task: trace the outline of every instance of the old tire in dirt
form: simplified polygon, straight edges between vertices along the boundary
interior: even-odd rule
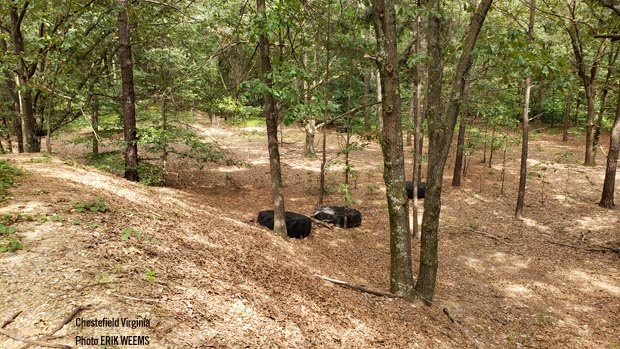
[[[418,183],[418,188],[417,199],[421,199],[425,197],[425,194],[426,186],[424,182],[420,182],[422,183]],[[413,182],[407,180],[406,185],[406,189],[408,198],[411,199],[413,198]]]
[[[315,219],[343,227],[344,227],[345,223],[345,210],[346,212],[346,228],[350,228],[360,226],[362,221],[362,217],[361,212],[355,209],[351,208],[347,208],[339,206],[318,206],[314,211],[313,216]]]
[[[310,218],[300,214],[286,211],[285,214],[285,218],[287,231],[287,235],[292,238],[304,238],[310,235],[312,227],[312,222]],[[272,230],[274,227],[274,210],[266,210],[264,211],[260,211],[257,219],[258,223]]]

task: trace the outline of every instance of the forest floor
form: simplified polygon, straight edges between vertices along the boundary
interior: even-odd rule
[[[352,229],[328,228],[315,223],[310,238],[283,240],[255,222],[258,211],[270,208],[270,187],[265,129],[209,125],[207,121],[201,131],[248,166],[233,167],[211,164],[200,170],[179,161],[170,161],[168,187],[146,187],[85,166],[74,160],[89,149],[69,143],[70,134],[53,142],[57,156],[6,155],[23,173],[0,206],[3,222],[16,228],[25,248],[0,255],[0,317],[21,312],[0,331],[0,348],[24,348],[23,337],[84,348],[98,347],[76,343],[77,337],[148,336],[150,348],[620,348],[620,212],[598,207],[604,172],[604,155],[599,153],[600,166],[581,167],[582,139],[561,143],[561,135],[532,133],[525,219],[514,219],[520,147],[515,146],[507,152],[504,191],[501,184],[502,154],[496,153],[492,167],[480,162],[481,152],[474,154],[461,188],[451,187],[453,155],[446,170],[439,237],[439,270],[433,306],[376,296],[337,286],[315,277],[320,274],[384,292],[389,290],[389,232],[380,146],[374,141],[350,155],[356,174],[352,195],[363,216],[362,226]],[[320,159],[305,159],[303,132],[296,127],[285,128],[281,150],[287,210],[310,215],[317,201]],[[328,194],[325,204],[342,205],[342,194],[337,191],[343,181],[342,135],[329,131],[328,159],[335,163],[327,173]],[[80,327],[75,319],[150,319],[147,327]],[[100,196],[110,209],[105,212],[78,212],[75,206]],[[419,241],[414,239],[414,273],[418,268]],[[79,311],[72,320],[48,336],[74,310]]]

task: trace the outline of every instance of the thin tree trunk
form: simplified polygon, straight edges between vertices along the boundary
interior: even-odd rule
[[[523,216],[525,195],[526,191],[527,170],[528,148],[529,124],[529,111],[531,82],[531,77],[528,75],[525,80],[524,97],[524,103],[522,119],[522,145],[520,171],[520,175],[517,201],[515,213],[515,217],[521,219]],[[533,41],[533,35],[535,20],[535,0],[530,0],[530,12],[528,32],[528,42]]]
[[[287,236],[284,199],[282,191],[282,183],[280,159],[277,134],[278,130],[278,120],[275,108],[275,101],[274,96],[270,93],[273,83],[271,76],[272,70],[270,59],[270,52],[269,41],[265,32],[261,32],[259,36],[259,43],[262,71],[264,82],[268,89],[263,96],[263,111],[266,119],[266,123],[268,140],[268,148],[270,159],[271,187],[271,191],[274,208],[274,232],[283,237]],[[265,0],[257,0],[257,11],[260,17],[264,15],[266,11],[265,6]]]
[[[567,143],[568,139],[568,131],[570,127],[570,118],[572,102],[572,86],[568,87],[567,95],[567,99],[565,109],[566,107],[565,112],[563,124],[563,134],[562,141]]]
[[[315,152],[314,142],[316,130],[316,120],[314,115],[310,114],[305,116],[305,121],[304,125],[305,133],[305,157],[312,158],[316,157],[316,150]],[[308,80],[304,79],[302,89],[303,87],[304,101],[306,105],[310,105],[310,96]],[[307,69],[308,61],[307,54],[308,53],[304,52],[303,57],[303,63],[305,68]]]
[[[167,175],[167,164],[168,158],[167,141],[168,119],[168,98],[165,92],[162,96],[162,128],[164,140],[162,148],[162,163],[163,173]]]
[[[596,163],[597,148],[600,138],[603,121],[606,107],[606,103],[609,87],[609,82],[611,77],[614,70],[616,60],[619,51],[617,50],[610,50],[608,55],[607,72],[606,77],[602,85],[603,86],[600,99],[599,110],[597,121],[595,125],[594,137],[593,144],[593,153],[594,163]]]
[[[493,128],[490,145],[490,151],[488,167],[491,168],[492,168],[492,162],[495,149],[495,145],[496,139],[495,134],[496,136],[496,125],[494,125]]]
[[[610,146],[607,158],[607,163],[603,187],[601,200],[599,204],[601,207],[612,208],[615,206],[614,202],[615,180],[617,168],[618,157],[620,149],[620,84],[618,84],[618,93],[615,117],[614,123],[610,137]]]
[[[457,140],[457,145],[455,158],[455,162],[453,174],[452,186],[458,187],[461,186],[461,175],[463,168],[463,163],[464,145],[468,115],[468,110],[467,106],[468,100],[468,92],[470,81],[466,80],[464,85],[463,92],[463,107],[460,120],[458,133]]]
[[[95,98],[93,106],[92,123],[93,132],[92,153],[95,154],[99,154],[99,100]]]
[[[364,93],[362,101],[363,105],[368,105],[371,92],[371,74],[369,70],[364,76]],[[364,108],[364,128],[365,132],[369,132],[371,130],[370,119],[370,114],[368,106],[367,108]],[[365,31],[365,43],[367,46],[370,39],[370,35],[369,31]]]
[[[420,233],[418,217],[418,183],[420,182],[421,166],[420,168],[421,159],[422,145],[421,141],[422,133],[421,96],[421,66],[421,62],[417,61],[414,70],[414,79],[413,86],[414,94],[413,98],[414,132],[414,143],[413,170],[412,181],[413,185],[412,206],[412,213],[413,239],[420,239]],[[419,13],[416,17],[415,33],[416,37],[415,50],[415,56],[421,55],[421,42],[422,38],[421,31],[421,16]],[[418,0],[416,5],[420,6],[420,1]]]
[[[386,190],[389,218],[391,268],[390,266],[390,288],[391,292],[411,300],[414,298],[411,241],[408,213],[408,201],[405,185],[405,174],[399,90],[398,63],[396,26],[396,14],[394,3],[390,0],[373,0],[373,20],[377,42],[377,62],[378,70],[377,78],[378,84],[377,91],[383,91],[383,95],[378,94],[383,104],[382,125],[380,135],[384,161],[384,179]]]
[[[119,56],[121,67],[122,93],[123,107],[124,137],[126,145],[125,154],[125,169],[124,178],[135,182],[139,181],[138,168],[138,157],[137,138],[134,87],[132,57],[131,49],[127,7],[127,0],[118,0],[119,9],[118,18],[119,42]]]
[[[425,196],[421,243],[420,266],[417,282],[415,287],[416,293],[427,305],[432,304],[435,290],[438,265],[438,237],[439,221],[441,210],[441,198],[443,174],[462,100],[464,84],[468,77],[472,62],[472,53],[482,26],[493,0],[483,0],[478,7],[471,21],[465,38],[462,45],[463,49],[457,65],[449,96],[449,102],[446,113],[441,112],[442,52],[441,34],[444,27],[444,20],[440,18],[442,12],[439,0],[429,0],[428,38],[427,42],[429,57],[433,63],[429,67],[428,121],[429,127],[429,159],[426,182],[427,186]]]
[[[330,54],[331,28],[331,0],[328,1],[327,18],[327,36],[325,45],[326,47],[326,60],[324,94],[325,107],[324,112],[324,124],[322,128],[322,158],[320,172],[320,189],[318,206],[323,206],[325,190],[325,182],[326,154],[327,128],[329,102],[327,84],[329,82],[330,72],[329,66]]]

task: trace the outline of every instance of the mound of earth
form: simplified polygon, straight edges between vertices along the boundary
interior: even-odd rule
[[[1,203],[0,211],[21,237],[24,248],[14,253],[0,253],[0,314],[3,318],[18,313],[2,330],[0,348],[22,348],[25,339],[85,348],[88,339],[135,337],[149,342],[147,348],[225,348],[229,347],[336,348],[390,348],[413,347],[439,348],[474,347],[475,341],[447,318],[440,309],[410,304],[402,300],[380,297],[340,287],[315,277],[336,273],[317,263],[325,251],[307,248],[304,240],[285,240],[251,223],[231,218],[214,206],[204,205],[202,198],[179,190],[145,187],[86,168],[64,163],[56,158],[9,156],[23,171],[16,188],[9,189],[9,198]],[[327,228],[316,228],[310,239],[328,239]],[[96,197],[108,210],[87,209]],[[135,327],[117,326],[108,320],[120,320]],[[361,277],[350,275],[355,282]]]

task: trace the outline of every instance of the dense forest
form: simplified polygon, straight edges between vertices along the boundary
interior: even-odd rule
[[[3,201],[19,181],[20,172],[44,173],[34,165],[18,166],[21,156],[33,156],[53,168],[50,155],[111,172],[133,182],[197,193],[209,186],[209,206],[255,217],[261,207],[251,204],[241,213],[207,180],[220,178],[227,190],[247,191],[234,199],[250,198],[270,211],[270,227],[276,237],[298,237],[292,214],[313,207],[313,217],[299,216],[317,229],[340,231],[316,217],[334,207],[343,220],[330,222],[346,229],[382,216],[382,224],[366,226],[386,238],[387,259],[382,282],[321,278],[364,294],[434,307],[440,283],[441,240],[454,216],[460,229],[502,246],[509,238],[483,228],[453,210],[486,212],[486,221],[534,227],[533,217],[543,216],[548,198],[563,196],[559,206],[602,213],[591,220],[612,232],[619,225],[614,201],[617,163],[620,145],[620,0],[467,0],[459,1],[327,0],[219,1],[164,0],[38,1],[10,0],[0,3],[0,151],[7,155],[0,165]],[[508,329],[501,342],[484,340],[474,325],[468,328],[466,316],[442,302],[441,311],[458,329],[458,338],[436,347],[449,347],[464,340],[472,347],[514,345],[519,341]],[[16,213],[0,223],[0,251],[19,251],[26,238],[16,238],[14,226],[25,223],[22,215]],[[618,256],[620,247],[599,240],[586,247],[551,239],[555,247]],[[98,196],[93,201],[81,200],[70,208],[72,213],[105,214],[109,206]],[[501,204],[481,206],[455,197],[476,186],[473,198],[478,201],[485,190]],[[122,228],[122,240],[147,239],[137,230]],[[617,315],[620,291],[615,285],[608,304]],[[618,346],[603,336],[582,345]],[[384,346],[379,339],[342,346]],[[271,343],[303,347],[309,342],[293,344],[286,337]],[[382,193],[380,205],[369,199],[377,192]],[[399,339],[384,342],[386,347],[402,345]],[[266,172],[268,182],[251,184]],[[255,242],[265,248],[283,242]],[[230,338],[217,344],[236,346]],[[257,146],[265,149],[259,156],[252,153]],[[300,249],[297,240],[282,239]],[[544,342],[541,347],[553,347],[555,342]],[[141,211],[149,206],[138,199]],[[618,277],[614,268],[608,281]],[[490,218],[501,208],[502,216]],[[495,178],[487,190],[487,178]],[[542,314],[538,326],[546,325]]]

